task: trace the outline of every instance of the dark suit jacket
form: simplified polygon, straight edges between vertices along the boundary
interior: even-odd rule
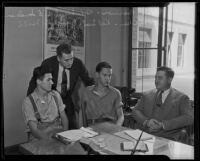
[[[71,95],[74,89],[79,78],[80,77],[86,87],[87,86],[94,84],[94,80],[91,78],[90,78],[87,70],[84,65],[80,59],[74,57],[74,60],[72,65],[70,69],[70,88],[67,94],[67,97],[64,102],[65,103],[72,105],[72,104]],[[57,81],[58,77],[59,63],[57,59],[57,56],[53,56],[49,58],[48,58],[42,62],[41,66],[43,66],[52,70],[53,83],[52,89],[56,89]],[[35,81],[33,77],[32,77],[30,82],[29,83],[28,92],[27,90],[27,95],[31,94],[34,90],[36,87]],[[69,103],[70,101],[71,103]]]
[[[154,118],[160,121],[163,121],[166,130],[162,130],[153,134],[164,137],[172,138],[176,139],[176,133],[180,132],[181,128],[188,125],[192,124],[194,119],[193,116],[195,114],[191,113],[189,99],[186,95],[173,88],[171,88],[169,93],[165,101],[158,111],[157,112],[159,113],[154,113],[153,111],[155,107],[157,93],[155,89],[144,93],[142,97],[133,110],[133,114],[135,119],[140,125],[140,127],[142,127],[142,123],[148,118],[149,119]],[[143,115],[138,115],[135,113],[138,109],[142,114]],[[145,130],[147,129],[142,129]]]

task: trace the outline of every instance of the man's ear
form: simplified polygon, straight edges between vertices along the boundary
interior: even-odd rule
[[[171,84],[173,78],[168,77],[170,78],[168,78],[168,83]]]
[[[58,62],[60,62],[60,57],[58,55],[57,58]]]
[[[40,78],[39,80],[38,78],[36,81],[36,84],[40,84],[41,82]]]

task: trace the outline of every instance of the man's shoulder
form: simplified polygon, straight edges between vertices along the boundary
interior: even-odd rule
[[[36,99],[33,91],[32,93],[27,96],[24,98],[22,104],[24,105],[21,107],[25,108],[29,108],[26,106],[32,106],[32,100],[31,99],[32,97],[34,102]]]
[[[155,89],[149,89],[151,90],[144,91],[143,94],[145,96],[151,96],[155,94],[157,90]]]
[[[56,98],[60,98],[60,94],[57,92],[59,91],[53,90],[50,92],[48,93],[52,96],[55,96]]]
[[[173,97],[176,97],[174,98],[179,97],[188,97],[186,94],[181,91],[178,90],[174,88],[171,88],[171,90]]]
[[[50,57],[44,60],[43,63],[43,64],[47,64],[52,63],[57,61],[57,56],[53,56],[51,57]]]
[[[119,91],[117,88],[116,88],[112,86],[109,86],[109,88],[112,92],[116,94],[120,94],[121,95],[120,89]]]
[[[90,85],[92,86],[87,86],[86,89],[86,91],[90,91],[90,92],[94,89],[95,85]]]
[[[23,104],[30,103],[30,95],[26,96],[23,100]]]
[[[88,100],[90,96],[91,94],[92,96],[92,92],[94,88],[94,85],[90,86],[88,86],[83,89],[85,90],[82,90],[81,94],[83,99],[84,99]]]
[[[80,58],[74,57],[74,63],[82,64],[82,60],[78,59]]]

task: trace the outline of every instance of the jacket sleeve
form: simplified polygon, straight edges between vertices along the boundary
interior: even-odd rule
[[[80,77],[83,82],[85,86],[90,86],[94,84],[94,79],[90,77],[89,76],[88,70],[87,70],[85,66],[82,62],[83,61],[79,60],[80,70]]]
[[[143,95],[140,99],[136,105],[133,110],[133,116],[136,121],[141,124],[143,124],[143,122],[147,119],[148,119],[144,114],[144,104],[145,96]]]
[[[166,131],[167,130],[171,130],[181,128],[188,125],[192,124],[194,120],[194,113],[192,113],[192,111],[190,107],[189,100],[189,98],[185,95],[183,95],[180,99],[179,104],[177,108],[179,108],[180,114],[178,117],[168,120],[163,120],[164,126]]]

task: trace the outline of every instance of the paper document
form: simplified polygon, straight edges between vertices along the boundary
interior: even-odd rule
[[[127,141],[126,139],[110,134],[106,133],[104,134],[103,134],[96,136],[92,138],[89,138],[90,141],[98,147],[98,150],[96,147],[96,150],[107,153],[108,154],[115,154],[128,155],[126,154],[130,155],[131,152],[129,151],[124,151],[121,149],[121,145],[122,143]],[[91,146],[91,143],[90,144]]]
[[[99,135],[98,134],[98,133],[88,128],[81,127],[80,129],[85,132],[91,134],[93,136]]]
[[[124,133],[133,138],[137,140],[138,140],[140,135],[142,131],[138,129],[136,130],[124,130]],[[153,140],[154,138],[154,136],[149,134],[145,132],[143,132],[143,133],[140,140],[143,141]]]
[[[72,142],[80,140],[83,137],[87,137],[85,138],[93,137],[99,134],[89,129],[85,128],[81,127],[83,128],[73,130],[69,130],[62,132],[56,134],[57,138],[63,139],[67,139],[68,141],[72,141]]]

